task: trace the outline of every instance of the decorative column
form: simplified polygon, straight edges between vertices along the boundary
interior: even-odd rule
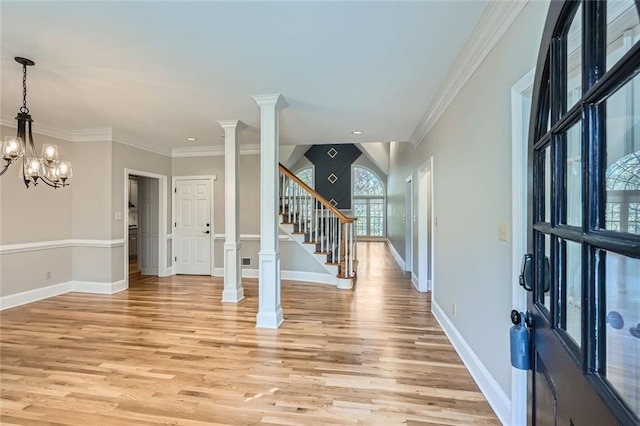
[[[261,243],[259,255],[259,307],[256,326],[264,328],[278,328],[283,321],[283,312],[281,306],[281,267],[280,263],[278,215],[279,177],[279,141],[278,120],[279,110],[285,103],[280,94],[253,96],[254,101],[261,107],[261,209],[260,213],[261,219]]]
[[[237,135],[238,120],[226,120],[217,122],[225,130],[225,230],[224,255],[224,287],[222,295],[222,301],[236,303],[244,298],[244,292],[242,284],[241,265],[241,248],[239,228],[239,149]]]

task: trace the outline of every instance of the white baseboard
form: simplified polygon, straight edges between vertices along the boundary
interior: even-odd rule
[[[395,248],[388,238],[386,241],[389,247],[394,258],[402,270],[403,271],[405,271],[406,267],[405,261],[404,261]]]
[[[101,282],[77,281],[72,281],[72,290],[70,291],[77,292],[99,294],[113,294],[126,289],[126,280],[122,280],[113,283]]]
[[[468,370],[500,421],[504,425],[509,425],[511,422],[511,402],[509,397],[499,385],[442,309],[436,301],[432,300],[432,313],[442,328],[449,339]]]
[[[281,271],[281,279],[300,281],[334,285],[337,285],[337,280],[336,276],[332,276],[331,274],[319,273],[300,271]]]
[[[72,287],[71,282],[66,282],[22,292],[2,297],[0,297],[0,310],[7,309],[38,301],[70,292]]]
[[[411,275],[411,282],[416,289],[416,290],[421,291],[419,287],[419,280],[418,278],[412,270]]]
[[[337,278],[329,274],[301,271],[293,271],[281,270],[281,278],[287,280],[301,281],[333,285],[337,285]],[[259,270],[257,269],[242,268],[242,278],[259,278]],[[224,268],[214,268],[214,272],[213,276],[220,277],[224,276]]]
[[[174,272],[174,267],[168,267],[164,270],[166,271],[162,274],[158,274],[158,277],[165,277],[175,275]]]
[[[24,305],[71,292],[78,292],[98,294],[113,294],[126,289],[126,281],[122,280],[112,283],[77,281],[70,281],[49,286],[1,297],[0,298],[0,311],[18,306]]]

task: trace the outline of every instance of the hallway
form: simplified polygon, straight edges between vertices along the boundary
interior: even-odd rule
[[[500,424],[430,312],[430,296],[416,292],[406,274],[397,266],[385,242],[358,243],[359,275],[354,291],[337,290],[334,286],[283,281],[282,300],[285,321],[279,330],[255,329],[257,306],[257,279],[243,279],[246,297],[238,305],[221,303],[222,279],[200,276],[146,277],[135,275],[128,290],[112,295],[68,294],[0,312],[2,424],[144,425],[159,424],[240,425],[257,423],[299,425],[354,424],[370,425],[423,424]]]

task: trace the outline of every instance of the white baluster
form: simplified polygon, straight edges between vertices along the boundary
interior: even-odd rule
[[[341,248],[342,242],[341,234],[342,230],[342,225],[340,222],[338,225],[338,237],[337,239],[338,243],[337,260],[339,265],[341,264],[342,258]],[[343,271],[342,271],[343,273],[345,272]]]

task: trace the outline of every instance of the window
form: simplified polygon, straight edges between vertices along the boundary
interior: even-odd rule
[[[295,174],[299,179],[310,187],[314,189],[314,171],[313,167],[307,167],[298,170]],[[296,196],[303,195],[296,192],[302,191],[292,180],[288,180],[288,182],[284,190],[284,196],[288,196],[291,195]]]
[[[383,184],[380,178],[370,170],[360,166],[353,166],[353,214],[356,219],[356,233],[358,236],[371,237],[385,237],[385,192]]]
[[[298,170],[295,174],[296,176],[297,177],[303,182],[309,186],[309,187],[314,188],[314,172],[312,167],[309,167]]]

